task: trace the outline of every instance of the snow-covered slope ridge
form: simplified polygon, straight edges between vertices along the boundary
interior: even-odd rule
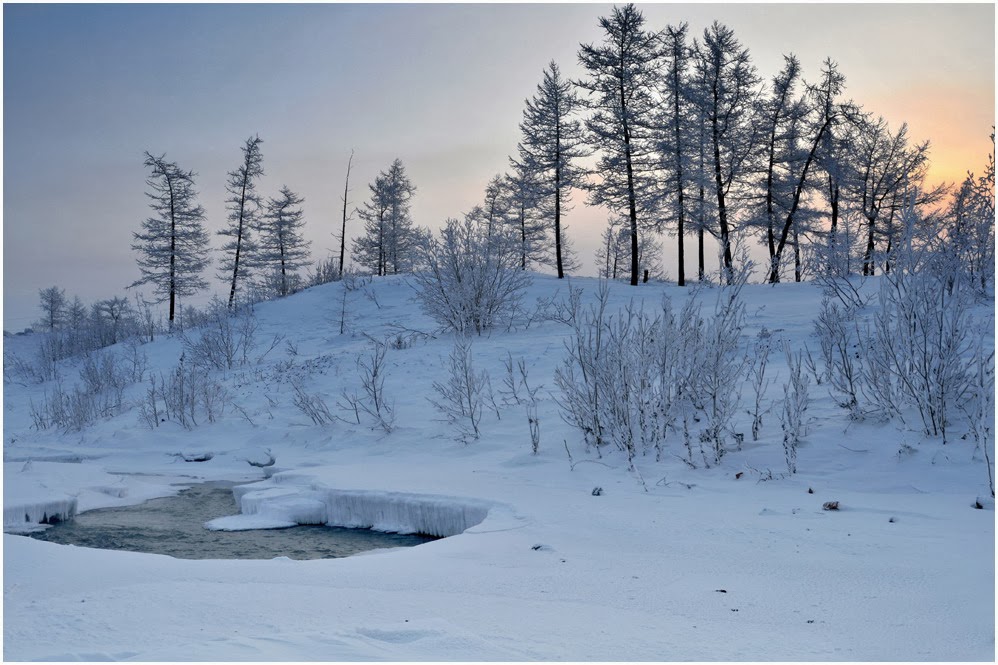
[[[155,379],[156,391],[194,363],[199,330],[106,350],[146,362],[142,380],[123,386],[121,408],[75,430],[35,429],[31,411],[82,385],[80,358],[60,362],[61,384],[14,378],[4,384],[4,505],[17,521],[73,497],[80,512],[174,494],[190,483],[219,480],[239,483],[240,510],[215,528],[277,527],[310,522],[456,535],[411,548],[326,560],[182,560],[156,555],[63,546],[5,533],[3,540],[4,660],[275,661],[993,661],[995,654],[995,516],[982,437],[993,431],[993,407],[977,433],[967,428],[968,403],[949,403],[946,438],[926,435],[918,412],[901,403],[905,418],[878,418],[864,392],[854,413],[824,372],[823,347],[814,332],[824,293],[814,284],[747,285],[743,291],[744,324],[734,341],[734,361],[761,373],[760,348],[771,348],[764,376],[748,375],[735,382],[720,453],[699,443],[705,415],[677,410],[664,435],[644,445],[655,419],[633,419],[635,444],[630,460],[616,439],[597,447],[565,412],[557,375],[578,339],[565,309],[574,298],[588,312],[601,287],[595,279],[534,276],[517,322],[470,339],[471,373],[482,382],[478,439],[430,400],[445,401],[436,387],[449,385],[456,342],[414,303],[410,278],[395,276],[329,284],[254,307],[255,318],[236,330],[256,330],[244,359],[191,377],[216,401],[210,418],[199,401],[188,427],[164,411],[140,413]],[[625,324],[628,310],[662,318],[665,298],[678,318],[693,290],[652,282],[610,285],[606,307],[614,335],[653,328]],[[350,404],[366,395],[361,379],[376,342],[383,343],[383,423]],[[619,357],[632,378],[644,376],[643,354],[611,354],[599,396],[639,396],[611,372]],[[808,351],[815,362],[797,428],[791,426],[786,406],[795,389],[791,365],[808,365]],[[993,301],[975,302],[973,338],[994,349]],[[882,311],[877,278],[855,283],[866,320]],[[712,317],[719,290],[710,286],[699,293],[703,319]],[[31,335],[5,340],[4,353],[30,354]],[[669,338],[648,334],[635,349],[670,351]],[[863,351],[848,325],[849,359]],[[800,439],[791,458],[784,441],[789,433]],[[680,362],[662,356],[660,366],[682,369]],[[686,418],[692,457],[682,434]]]

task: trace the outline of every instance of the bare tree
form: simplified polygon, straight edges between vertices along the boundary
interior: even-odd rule
[[[348,205],[349,181],[354,153],[352,149],[348,164],[345,181],[344,192],[342,199],[343,203],[341,232],[340,237],[339,274],[339,279],[343,279],[345,256],[345,248],[346,226],[348,219]]]

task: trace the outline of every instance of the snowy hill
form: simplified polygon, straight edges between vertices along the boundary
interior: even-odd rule
[[[186,415],[171,415],[154,395],[205,349],[196,330],[110,351],[135,360],[119,401],[81,428],[38,427],[43,405],[81,385],[79,357],[60,363],[61,382],[38,383],[6,375],[4,390],[4,531],[17,531],[45,516],[140,502],[200,480],[261,481],[237,491],[244,514],[213,525],[222,529],[318,522],[451,536],[417,547],[334,560],[190,561],[156,555],[75,548],[4,534],[4,658],[10,660],[992,660],[994,656],[994,512],[985,457],[956,415],[946,439],[926,436],[916,419],[850,418],[827,382],[812,381],[794,473],[790,473],[781,416],[791,369],[783,349],[812,352],[818,373],[822,365],[814,329],[823,294],[816,284],[746,285],[737,357],[752,365],[758,339],[770,340],[769,364],[757,399],[746,368],[735,392],[741,396],[719,463],[701,450],[689,451],[674,430],[661,438],[660,449],[638,448],[632,463],[617,445],[589,446],[564,410],[565,397],[555,380],[574,335],[563,319],[572,289],[581,289],[580,308],[597,301],[598,280],[535,276],[513,325],[471,338],[472,373],[489,375],[474,438],[467,422],[440,409],[456,342],[416,305],[412,280],[400,276],[329,284],[256,307],[227,331],[233,344],[225,366],[195,376],[212,405],[195,401]],[[612,283],[606,309],[658,312],[666,295],[677,314],[691,294],[686,289],[654,283],[635,288]],[[368,398],[364,378],[376,364],[385,400],[380,411]],[[30,359],[37,335],[5,340],[5,353]],[[978,319],[993,351],[993,307],[977,306]],[[878,279],[861,286],[875,313]],[[697,295],[709,313],[719,289],[705,289]],[[751,433],[754,412],[762,416],[757,441]]]

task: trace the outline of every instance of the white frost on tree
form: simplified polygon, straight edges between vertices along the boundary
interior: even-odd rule
[[[411,202],[417,190],[406,174],[404,164],[397,158],[387,170],[380,173],[373,183],[369,185],[371,197],[357,213],[365,223],[365,235],[353,240],[353,253],[356,261],[375,275],[381,276],[412,271],[417,247],[423,235],[413,222],[411,215]]]
[[[169,322],[174,322],[177,298],[192,295],[208,287],[201,275],[208,263],[208,235],[204,227],[205,213],[197,201],[197,193],[194,188],[194,172],[182,171],[175,162],[167,162],[164,155],[156,157],[146,151],[145,166],[153,170],[147,184],[151,191],[147,192],[154,214],[143,222],[141,231],[133,234],[134,242],[131,248],[138,252],[137,264],[143,276],[130,287],[148,284],[153,286],[153,302],[169,302]]]
[[[445,327],[460,333],[482,333],[500,324],[510,322],[520,305],[523,291],[530,282],[530,278],[521,268],[517,239],[509,228],[500,228],[489,234],[486,227],[469,216],[462,221],[448,219],[439,237],[426,239],[421,248],[421,270],[413,275],[418,286],[417,297],[425,312]]]
[[[600,18],[600,25],[606,34],[602,45],[582,45],[578,58],[590,77],[576,83],[588,93],[587,104],[594,112],[586,122],[590,144],[601,153],[597,168],[600,178],[589,185],[591,205],[602,205],[615,212],[628,215],[631,250],[631,285],[638,285],[639,222],[646,227],[657,197],[654,174],[657,168],[654,111],[657,103],[654,94],[658,51],[656,35],[644,29],[645,18],[633,3],[620,8],[615,7],[610,17]]]
[[[268,290],[275,292],[280,296],[285,296],[294,291],[301,281],[297,271],[309,264],[309,249],[311,242],[305,240],[302,234],[304,225],[302,205],[305,199],[283,185],[278,196],[268,198],[266,209],[257,228],[257,265],[261,268]]]
[[[247,283],[255,256],[255,247],[252,236],[252,230],[257,222],[261,202],[256,190],[256,180],[263,175],[262,156],[260,145],[263,141],[258,136],[247,139],[242,149],[243,155],[243,162],[236,170],[229,172],[226,187],[229,225],[217,233],[229,239],[221,249],[224,255],[221,266],[220,278],[231,281],[228,303],[230,308],[234,305],[239,284]]]
[[[563,78],[556,63],[552,61],[545,70],[535,95],[527,101],[520,126],[522,138],[518,146],[519,159],[513,161],[517,169],[533,173],[539,201],[546,203],[543,216],[548,220],[553,233],[555,267],[559,278],[563,278],[567,267],[562,216],[568,209],[570,189],[583,185],[584,170],[572,162],[587,155],[581,121],[572,119],[582,107],[582,102],[573,91],[570,81]]]

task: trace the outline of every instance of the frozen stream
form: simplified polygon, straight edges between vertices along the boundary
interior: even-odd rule
[[[77,515],[75,519],[29,535],[37,539],[92,548],[111,549],[163,554],[185,559],[267,559],[283,556],[295,559],[339,558],[375,549],[418,545],[435,539],[428,537],[377,532],[371,530],[321,526],[299,526],[290,528],[237,531],[210,531],[203,526],[207,521],[239,512],[232,491],[232,483],[215,482],[193,486],[172,497],[154,499],[135,506],[94,510]]]

